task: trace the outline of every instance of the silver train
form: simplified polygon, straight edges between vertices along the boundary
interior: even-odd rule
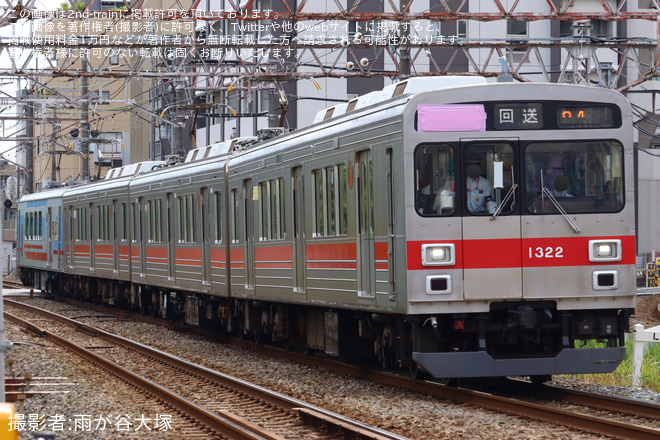
[[[20,202],[18,258],[22,280],[47,292],[129,307],[166,318],[219,329],[300,350],[318,351],[347,360],[373,360],[385,367],[407,367],[414,376],[427,373],[440,378],[528,375],[539,381],[555,374],[612,372],[625,356],[624,333],[635,305],[635,243],[632,111],[626,99],[614,91],[570,85],[501,83],[489,84],[477,77],[413,78],[321,112],[312,126],[268,139],[235,139],[192,151],[183,164],[165,167],[161,162],[146,162],[112,170],[103,181],[28,194]]]

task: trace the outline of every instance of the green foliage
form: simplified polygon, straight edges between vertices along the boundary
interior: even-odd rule
[[[74,7],[68,2],[62,2],[59,9],[57,10],[68,11],[76,10],[80,11],[83,10],[85,6],[84,2],[79,0],[75,3],[75,7]]]
[[[628,339],[626,342],[627,353],[625,358],[614,372],[607,374],[592,374],[576,375],[575,377],[580,380],[605,386],[628,387],[632,385],[632,339]],[[641,387],[660,392],[660,344],[647,344],[641,371]]]
[[[574,343],[574,348],[578,349],[585,348],[606,348],[608,343],[604,342],[599,342],[599,340],[593,339],[589,340],[585,340],[587,341],[579,340],[575,340]]]

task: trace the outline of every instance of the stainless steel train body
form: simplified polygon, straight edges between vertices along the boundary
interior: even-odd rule
[[[617,92],[583,87],[542,84],[480,84],[481,79],[422,79],[410,80],[327,111],[313,126],[217,156],[142,174],[26,197],[21,203],[21,234],[26,235],[26,219],[38,199],[61,207],[65,248],[60,265],[46,266],[31,258],[24,239],[19,245],[19,263],[26,278],[55,280],[43,289],[129,305],[197,325],[219,326],[234,332],[348,358],[371,357],[385,366],[408,366],[413,373],[428,372],[438,378],[600,372],[613,371],[625,354],[624,336],[635,301],[634,278],[635,243],[631,108]]]

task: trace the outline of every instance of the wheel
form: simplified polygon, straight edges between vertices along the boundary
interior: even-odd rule
[[[384,348],[381,344],[378,348],[378,360],[382,369],[386,369],[387,365],[385,354],[385,350]]]
[[[530,379],[533,385],[541,385],[552,380],[552,375],[533,375],[535,376],[530,376]]]
[[[456,378],[440,378],[434,380],[437,381],[437,382],[448,387],[457,387],[458,385],[458,379]]]
[[[419,364],[415,361],[411,360],[408,367],[409,371],[410,377],[416,380],[423,380],[427,377],[427,373],[420,368]]]
[[[254,330],[253,333],[253,341],[257,344],[263,344],[263,339],[264,341],[263,334],[260,330]]]

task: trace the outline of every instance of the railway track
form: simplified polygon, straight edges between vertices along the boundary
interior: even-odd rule
[[[414,380],[408,377],[386,372],[376,371],[332,361],[316,359],[294,353],[241,341],[240,343],[252,346],[251,350],[260,351],[273,355],[273,351],[296,362],[303,362],[346,374],[401,388],[410,391],[494,410],[578,429],[600,435],[623,439],[648,440],[660,438],[660,430],[649,426],[660,420],[660,406],[644,402],[545,386],[536,386],[530,383],[506,380],[498,391],[490,388],[488,392],[471,389],[446,386],[436,382]],[[505,397],[492,392],[504,393],[510,394],[515,393],[517,397]],[[533,401],[549,403],[535,403],[528,399],[521,399],[524,395],[533,396]],[[555,400],[563,403],[560,407],[550,404]]]
[[[580,429],[592,433],[619,438],[642,439],[653,439],[660,438],[660,430],[647,426],[660,419],[660,406],[648,403],[544,386],[536,386],[525,382],[508,380],[500,382],[489,380],[487,392],[460,388],[448,387],[434,382],[413,380],[409,378],[386,372],[381,372],[303,355],[271,347],[254,344],[246,341],[234,340],[234,344],[246,346],[251,351],[288,359],[298,363],[321,367],[329,370],[362,378],[419,393],[462,403],[467,403],[497,411]],[[66,302],[108,313],[109,308],[66,300]],[[128,312],[112,309],[113,314],[128,316],[135,319],[140,319],[145,317]],[[561,406],[550,406],[539,402],[562,401]],[[494,394],[515,394],[517,398],[509,398]],[[575,405],[582,406],[580,409],[564,409]],[[164,321],[147,318],[148,321],[156,321],[162,325]],[[640,417],[648,420],[635,420]]]
[[[149,393],[187,417],[194,419],[200,427],[225,438],[236,439],[269,439],[273,440],[289,438],[302,439],[312,438],[343,439],[401,440],[405,438],[363,424],[322,409],[194,364],[168,354],[55,313],[6,299],[6,318],[34,331],[73,351],[116,376]],[[51,330],[46,330],[7,312],[16,309],[58,322],[45,323]],[[56,334],[62,331],[61,323],[76,330],[71,341]],[[93,352],[83,346],[101,348],[104,356]]]
[[[32,289],[32,287],[26,286],[19,282],[11,280],[5,278],[2,282],[3,282],[3,287],[10,289]]]

